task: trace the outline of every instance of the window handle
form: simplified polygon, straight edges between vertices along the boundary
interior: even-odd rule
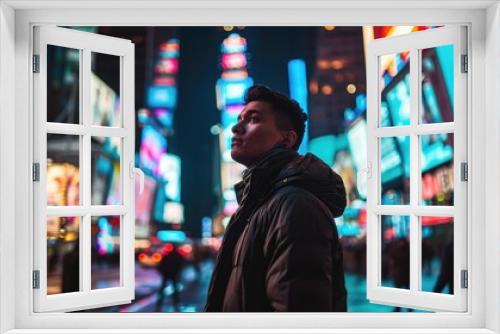
[[[139,168],[135,167],[133,162],[130,162],[129,169],[130,167],[130,176],[132,179],[136,179],[135,178],[136,173],[139,177],[139,192],[140,196],[143,192],[144,188],[144,180],[145,176],[143,171]]]
[[[358,170],[357,175],[357,179],[361,179],[363,176],[363,174],[366,174],[367,179],[370,179],[372,176],[372,166],[371,162],[367,162],[367,167],[362,169]]]

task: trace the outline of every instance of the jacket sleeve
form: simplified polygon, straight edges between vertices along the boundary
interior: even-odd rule
[[[275,311],[297,312],[328,312],[333,310],[332,301],[332,271],[332,248],[337,241],[337,236],[334,223],[329,211],[314,195],[298,189],[297,191],[287,194],[270,214],[272,221],[265,245],[265,257],[267,262],[266,281],[266,294],[272,306]]]

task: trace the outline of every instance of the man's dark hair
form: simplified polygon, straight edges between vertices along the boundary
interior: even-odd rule
[[[297,140],[293,148],[293,149],[297,151],[303,139],[305,128],[305,123],[308,117],[303,111],[295,100],[291,99],[287,96],[268,87],[261,85],[254,85],[248,89],[245,98],[245,104],[254,101],[260,101],[269,103],[275,116],[276,124],[280,130],[292,130],[296,132],[297,136]]]

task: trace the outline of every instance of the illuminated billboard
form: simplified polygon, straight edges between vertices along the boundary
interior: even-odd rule
[[[222,67],[224,70],[233,69],[237,69],[241,67],[245,67],[247,65],[247,61],[245,55],[242,53],[227,53],[222,55],[221,64],[222,62]]]
[[[162,156],[166,153],[167,147],[167,142],[165,138],[161,132],[153,126],[148,125],[143,128],[139,155],[140,161],[141,166],[148,170],[152,173],[157,176],[159,175],[159,163]]]
[[[161,58],[178,58],[180,54],[180,45],[179,40],[175,38],[171,38],[166,42],[161,44],[159,48]]]
[[[159,240],[163,242],[181,243],[187,240],[185,232],[177,230],[161,230],[157,232],[157,236]]]
[[[253,80],[249,77],[237,80],[231,80],[219,79],[216,86],[217,88],[217,100],[219,109],[223,109],[225,106],[233,104],[244,104],[245,93],[248,88],[253,85]]]
[[[184,222],[184,208],[182,204],[181,203],[173,202],[167,202],[164,204],[163,217],[163,221],[174,224],[180,224]]]
[[[139,194],[139,183],[137,180],[135,183],[135,193],[137,199],[135,203],[135,219],[137,224],[141,225],[145,225],[149,223],[151,217],[151,213],[156,189],[156,183],[153,178],[145,174],[144,179],[144,186],[142,194]]]
[[[54,163],[48,162],[47,167],[46,181],[47,197],[47,205],[52,206],[57,206],[80,205],[80,176],[78,167],[69,163]]]
[[[311,139],[309,143],[309,152],[317,156],[318,157],[329,166],[333,166],[334,160],[334,155],[336,151],[335,140],[335,135],[325,135],[323,136]]]
[[[362,118],[360,118],[352,124],[352,125],[347,131],[347,138],[349,143],[349,147],[351,154],[355,167],[358,172],[363,169],[367,167],[367,130],[366,121]],[[359,194],[363,199],[366,199],[367,191],[367,187],[366,178],[356,178],[356,187]],[[382,174],[384,171],[382,168]]]
[[[441,86],[441,92],[452,89],[453,84],[446,84],[446,79],[440,70],[437,58],[433,53],[438,52],[434,49],[432,53],[426,50],[426,65],[424,64],[425,79],[422,84],[422,104],[423,112],[421,122],[428,123],[438,123],[452,120],[452,109],[449,99],[438,99],[435,90],[435,86]],[[409,68],[407,64],[394,79],[383,89],[381,110],[382,116],[382,126],[404,126],[410,124],[410,95]],[[453,149],[447,142],[449,137],[445,134],[439,135],[423,136],[421,141],[422,159],[421,163],[423,172],[427,171],[453,159]],[[410,173],[410,136],[396,137],[404,162],[404,172],[407,177]],[[442,57],[453,57],[446,45],[440,53]],[[443,59],[444,67],[449,73],[450,62],[452,67],[453,61]],[[389,140],[385,140],[386,149],[389,144]],[[431,76],[428,72],[434,72]]]
[[[162,108],[158,108],[153,110],[153,114],[155,118],[158,122],[161,125],[167,128],[172,128],[173,124],[173,112],[170,110]]]
[[[116,93],[102,80],[92,72],[90,78],[90,101],[92,113],[92,124],[106,126],[119,126],[119,109],[120,111],[119,103],[119,99]]]
[[[153,85],[148,88],[147,93],[147,103],[149,107],[154,108],[168,108],[172,109],[176,107],[177,99],[177,88],[174,86],[163,86]]]
[[[232,33],[225,39],[223,41],[221,45],[221,53],[234,53],[245,52],[247,48],[247,44],[246,39],[242,37],[238,34],[236,33]]]
[[[180,202],[180,188],[181,166],[181,161],[179,157],[175,155],[171,154],[165,154],[161,156],[159,163],[159,176],[166,182],[165,189],[165,193],[168,199],[176,202]]]
[[[233,161],[231,157],[231,142],[233,135],[232,128],[237,122],[238,117],[244,106],[246,90],[253,85],[253,79],[249,77],[247,69],[248,61],[245,53],[247,49],[247,40],[236,33],[232,33],[228,37],[224,39],[221,45],[221,64],[222,72],[220,77],[216,83],[216,98],[217,106],[221,113],[222,131],[218,131],[221,160],[221,175],[222,215],[227,216],[232,215],[236,210],[238,206],[233,188],[234,184],[241,180],[241,173],[244,168],[243,166]]]
[[[156,73],[159,74],[169,74],[173,75],[177,74],[177,73],[179,69],[179,62],[178,58],[161,58],[157,63],[155,69]]]

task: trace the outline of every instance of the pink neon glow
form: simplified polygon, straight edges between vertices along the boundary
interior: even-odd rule
[[[231,69],[236,69],[244,67],[247,65],[247,60],[244,54],[242,53],[230,53],[226,54],[222,54],[222,66],[224,70]]]

